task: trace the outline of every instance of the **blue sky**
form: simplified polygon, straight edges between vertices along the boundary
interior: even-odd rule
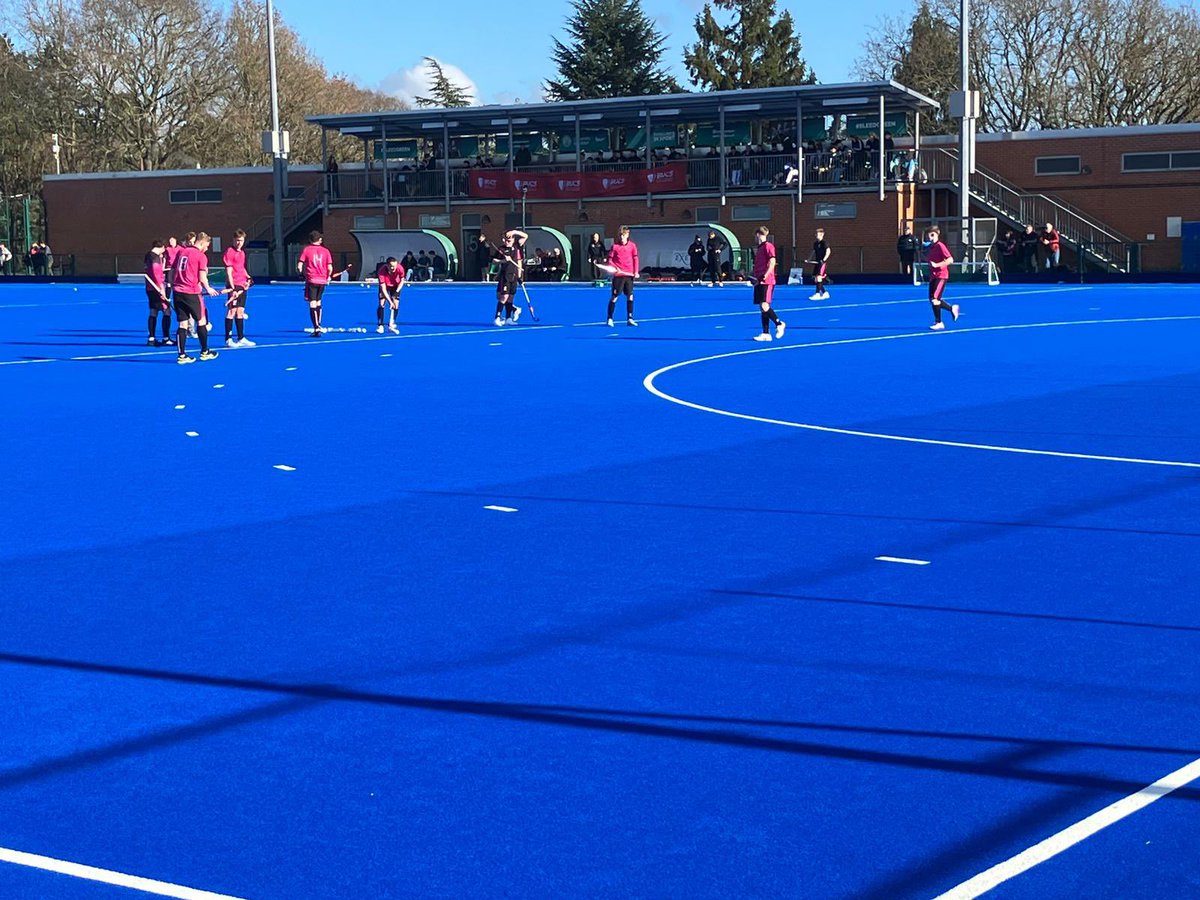
[[[551,56],[553,37],[563,38],[564,23],[571,8],[565,0],[526,0],[516,5],[476,0],[458,0],[445,7],[438,3],[400,5],[382,0],[361,0],[350,8],[339,8],[323,0],[276,0],[277,9],[330,71],[347,75],[362,86],[402,95],[414,89],[413,78],[420,75],[423,56],[434,56],[446,66],[457,68],[478,87],[478,102],[490,103],[540,100],[540,81],[556,73]],[[884,17],[909,10],[907,0],[856,0],[845,7],[829,8],[777,0],[777,10],[789,10],[798,26],[806,60],[824,83],[853,80],[851,72],[866,31]],[[688,84],[681,60],[683,47],[694,40],[693,18],[703,8],[703,0],[643,0],[643,7],[668,37],[667,62],[681,83]]]

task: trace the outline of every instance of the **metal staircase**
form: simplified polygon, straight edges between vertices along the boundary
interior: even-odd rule
[[[1026,191],[979,166],[969,177],[969,193],[972,201],[997,217],[1023,230],[1027,223],[1039,228],[1047,222],[1054,224],[1064,242],[1076,246],[1081,267],[1085,261],[1107,272],[1129,272],[1137,264],[1130,256],[1130,246],[1135,243],[1131,238],[1113,229],[1060,199],[1048,195]],[[957,150],[939,147],[922,149],[922,166],[927,169],[931,181],[949,182],[958,187],[959,164]]]
[[[285,198],[283,206],[283,233],[285,244],[295,228],[315,213],[323,204],[322,186],[319,181],[305,187],[304,191],[294,196]],[[263,216],[247,230],[249,241],[265,241],[269,243],[273,240],[273,216]]]

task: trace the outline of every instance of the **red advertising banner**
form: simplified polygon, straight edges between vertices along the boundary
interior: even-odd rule
[[[649,169],[623,171],[571,172],[527,174],[488,169],[471,169],[468,194],[473,198],[512,199],[524,195],[530,199],[579,199],[677,191],[685,190],[687,178],[686,165],[682,163],[673,163]]]

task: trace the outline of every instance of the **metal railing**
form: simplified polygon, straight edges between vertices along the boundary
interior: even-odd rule
[[[1109,270],[1129,272],[1128,247],[1136,243],[1131,239],[1055,197],[1024,190],[987,170],[977,167],[968,180],[969,195],[978,203],[1013,225],[1022,226],[1032,224],[1037,228],[1046,223],[1053,224],[1063,239],[1079,248],[1080,267],[1089,261]],[[932,180],[958,183],[958,156],[955,151],[940,147],[922,151],[922,165],[932,171]]]

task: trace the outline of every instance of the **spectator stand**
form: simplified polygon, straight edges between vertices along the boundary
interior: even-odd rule
[[[420,281],[455,280],[458,273],[458,253],[452,241],[440,232],[430,229],[396,229],[392,230],[352,230],[351,234],[359,245],[361,260],[360,278],[373,277],[376,270],[390,255],[401,261],[409,250],[416,257],[437,255],[445,264],[444,272],[436,271],[439,267],[435,264],[410,274],[409,280]]]

